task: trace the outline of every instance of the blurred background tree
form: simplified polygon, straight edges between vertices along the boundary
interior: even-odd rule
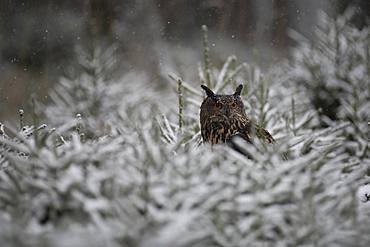
[[[206,24],[209,28],[212,42],[213,61],[220,61],[233,52],[242,60],[257,63],[263,68],[280,61],[286,55],[289,48],[295,45],[289,34],[289,30],[296,30],[310,40],[317,19],[316,14],[320,8],[331,15],[341,14],[349,5],[354,5],[358,13],[354,22],[359,27],[365,25],[370,13],[370,2],[366,0],[311,1],[297,0],[175,0],[171,1],[161,0],[144,1],[138,0],[84,0],[78,1],[66,0],[62,1],[50,0],[29,1],[13,0],[1,0],[0,8],[0,118],[9,117],[20,107],[25,107],[32,94],[40,100],[47,101],[47,89],[63,74],[70,73],[76,60],[75,51],[76,45],[88,49],[101,44],[118,43],[123,72],[134,68],[147,72],[151,82],[161,86],[165,85],[163,77],[169,67],[175,70],[184,67],[194,69],[200,53],[195,52],[185,56],[189,50],[200,51],[200,26]]]

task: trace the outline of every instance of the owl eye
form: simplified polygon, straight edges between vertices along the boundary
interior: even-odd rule
[[[217,101],[215,105],[217,107],[215,108],[221,109],[222,107],[222,103],[218,102]]]

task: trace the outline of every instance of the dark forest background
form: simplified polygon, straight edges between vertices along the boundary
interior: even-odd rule
[[[78,49],[91,49],[97,46],[107,46],[114,43],[119,46],[121,72],[133,70],[144,71],[150,79],[149,81],[163,87],[165,83],[164,76],[172,70],[196,69],[197,63],[201,58],[201,25],[207,25],[209,30],[213,62],[221,62],[228,54],[235,54],[242,60],[258,64],[264,69],[282,60],[287,54],[289,48],[295,45],[294,38],[298,33],[309,40],[312,36],[312,31],[317,19],[317,11],[322,10],[333,16],[341,14],[349,5],[353,5],[358,13],[354,22],[359,27],[365,25],[370,15],[370,1],[366,0],[329,0],[325,1],[317,0],[265,0],[154,0],[150,1],[138,0],[82,0],[78,1],[72,0],[57,1],[49,0],[28,1],[12,0],[0,0],[0,118],[10,117],[16,114],[18,108],[26,108],[32,96],[42,101],[47,101],[47,91],[61,76],[72,73],[77,61],[76,56]]]

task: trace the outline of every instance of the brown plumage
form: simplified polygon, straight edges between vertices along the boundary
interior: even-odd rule
[[[267,143],[273,143],[274,140],[270,133],[265,129],[252,122],[245,113],[244,106],[240,96],[243,86],[239,85],[236,89],[235,93],[231,95],[222,95],[216,94],[206,86],[202,85],[201,87],[205,90],[207,96],[202,103],[200,113],[201,134],[204,142],[214,144],[225,143],[229,143],[234,136],[238,136],[251,143],[254,136],[264,139]]]

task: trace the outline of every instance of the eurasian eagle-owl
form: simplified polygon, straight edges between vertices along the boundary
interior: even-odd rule
[[[251,143],[253,138],[256,134],[256,136],[263,139],[269,143],[273,143],[274,139],[268,131],[254,123],[248,117],[245,112],[244,105],[240,96],[244,85],[239,85],[234,93],[230,95],[224,95],[216,94],[210,89],[204,85],[201,85],[207,96],[202,103],[200,110],[201,135],[204,142],[214,144],[225,143],[229,143],[234,136],[238,136]]]

